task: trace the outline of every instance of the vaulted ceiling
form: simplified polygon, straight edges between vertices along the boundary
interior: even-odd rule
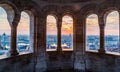
[[[62,3],[73,2],[71,3],[76,2],[74,3],[80,2],[84,2],[93,1],[97,1],[95,0],[41,0],[44,1],[52,3],[59,3],[57,2]]]

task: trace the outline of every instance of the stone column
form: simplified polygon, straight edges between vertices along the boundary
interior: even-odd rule
[[[61,33],[62,21],[62,17],[59,17],[57,21],[57,51],[62,51],[61,42]]]
[[[104,18],[99,18],[99,22],[100,30],[100,46],[99,53],[100,53],[104,54],[105,52],[105,38],[104,34],[105,26]]]
[[[20,18],[20,14],[15,14],[14,20],[13,21],[11,25],[11,40],[10,53],[11,56],[18,55],[19,54],[16,47],[17,43],[17,26],[19,22]]]
[[[42,15],[39,13],[36,18],[35,20],[36,22],[35,21],[36,25],[36,28],[35,26],[36,30],[36,34],[37,32],[36,37],[36,41],[35,44],[36,42],[35,56],[35,72],[45,72],[47,69],[47,59],[46,46],[46,27],[45,29],[46,25],[46,18],[44,12]]]
[[[86,64],[86,63],[85,60],[86,62],[85,57],[85,50],[84,52],[85,48],[84,50],[85,46],[84,48],[85,39],[84,41],[85,32],[84,28],[85,24],[84,20],[85,21],[82,17],[83,17],[83,15],[79,16],[80,15],[76,15],[76,19],[74,20],[75,22],[74,21],[75,27],[75,33],[74,33],[76,38],[75,41],[74,40],[76,46],[73,48],[75,48],[74,51],[75,49],[74,54],[74,66],[75,72],[85,72]]]
[[[11,46],[10,53],[11,57],[13,55],[18,55],[18,53],[16,48],[17,40],[16,42],[17,32],[17,26],[11,26]],[[15,22],[12,23],[15,24]]]

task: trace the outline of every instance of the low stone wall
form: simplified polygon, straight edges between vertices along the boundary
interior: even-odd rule
[[[13,57],[11,57],[3,59],[0,60],[0,72],[33,72],[34,70],[34,63],[33,54],[23,54],[25,55],[20,55]]]
[[[60,70],[65,69],[73,69],[74,67],[74,63],[73,52],[71,51],[65,51],[60,53],[56,51],[51,51],[53,52],[47,52],[47,69],[49,70],[53,70],[62,69]]]
[[[86,53],[86,70],[87,70],[91,72],[119,72],[120,70],[120,57],[116,55],[117,56],[113,55],[106,54],[102,55],[97,53]]]

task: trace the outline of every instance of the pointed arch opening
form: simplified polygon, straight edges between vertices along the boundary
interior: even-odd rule
[[[48,15],[47,18],[46,23],[47,21],[46,25],[46,29],[47,27],[46,32],[46,50],[49,51],[56,51],[57,49],[57,22],[55,21],[57,21],[55,16],[53,15]]]
[[[106,20],[105,33],[105,49],[107,53],[119,53],[120,51],[119,46],[120,48],[119,42],[120,44],[119,32],[120,34],[119,27],[119,12],[117,11],[113,11],[111,12],[107,15]]]
[[[100,33],[98,21],[98,16],[95,14],[90,14],[86,19],[86,51],[98,51],[98,50],[100,46]]]
[[[19,52],[24,53],[29,53],[33,52],[34,45],[33,47],[34,39],[34,16],[31,11],[25,10],[27,11],[22,11],[21,16],[21,18],[17,28],[17,48]]]
[[[10,42],[11,36],[11,30],[10,25],[7,18],[7,14],[4,8],[0,7],[0,55],[4,55],[4,54],[8,53],[8,51],[10,50],[10,46],[11,40]]]
[[[65,15],[64,17],[63,15],[62,22],[61,35],[61,45],[63,52],[64,50],[67,51],[71,50],[69,51],[73,50],[73,18],[71,16],[67,15]]]

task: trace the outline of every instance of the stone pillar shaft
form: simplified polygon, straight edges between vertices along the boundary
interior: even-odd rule
[[[11,24],[11,45],[10,54],[11,56],[18,55],[18,52],[16,47],[17,43],[17,39],[16,41],[17,35],[17,26],[14,25],[16,25],[14,21],[12,26]]]
[[[99,25],[100,23],[100,46],[99,53],[103,53],[104,55],[105,51],[105,38],[104,34],[105,26],[103,18],[100,18]]]
[[[62,22],[62,18],[58,18],[57,23],[57,51],[62,51],[61,42],[61,32]]]

